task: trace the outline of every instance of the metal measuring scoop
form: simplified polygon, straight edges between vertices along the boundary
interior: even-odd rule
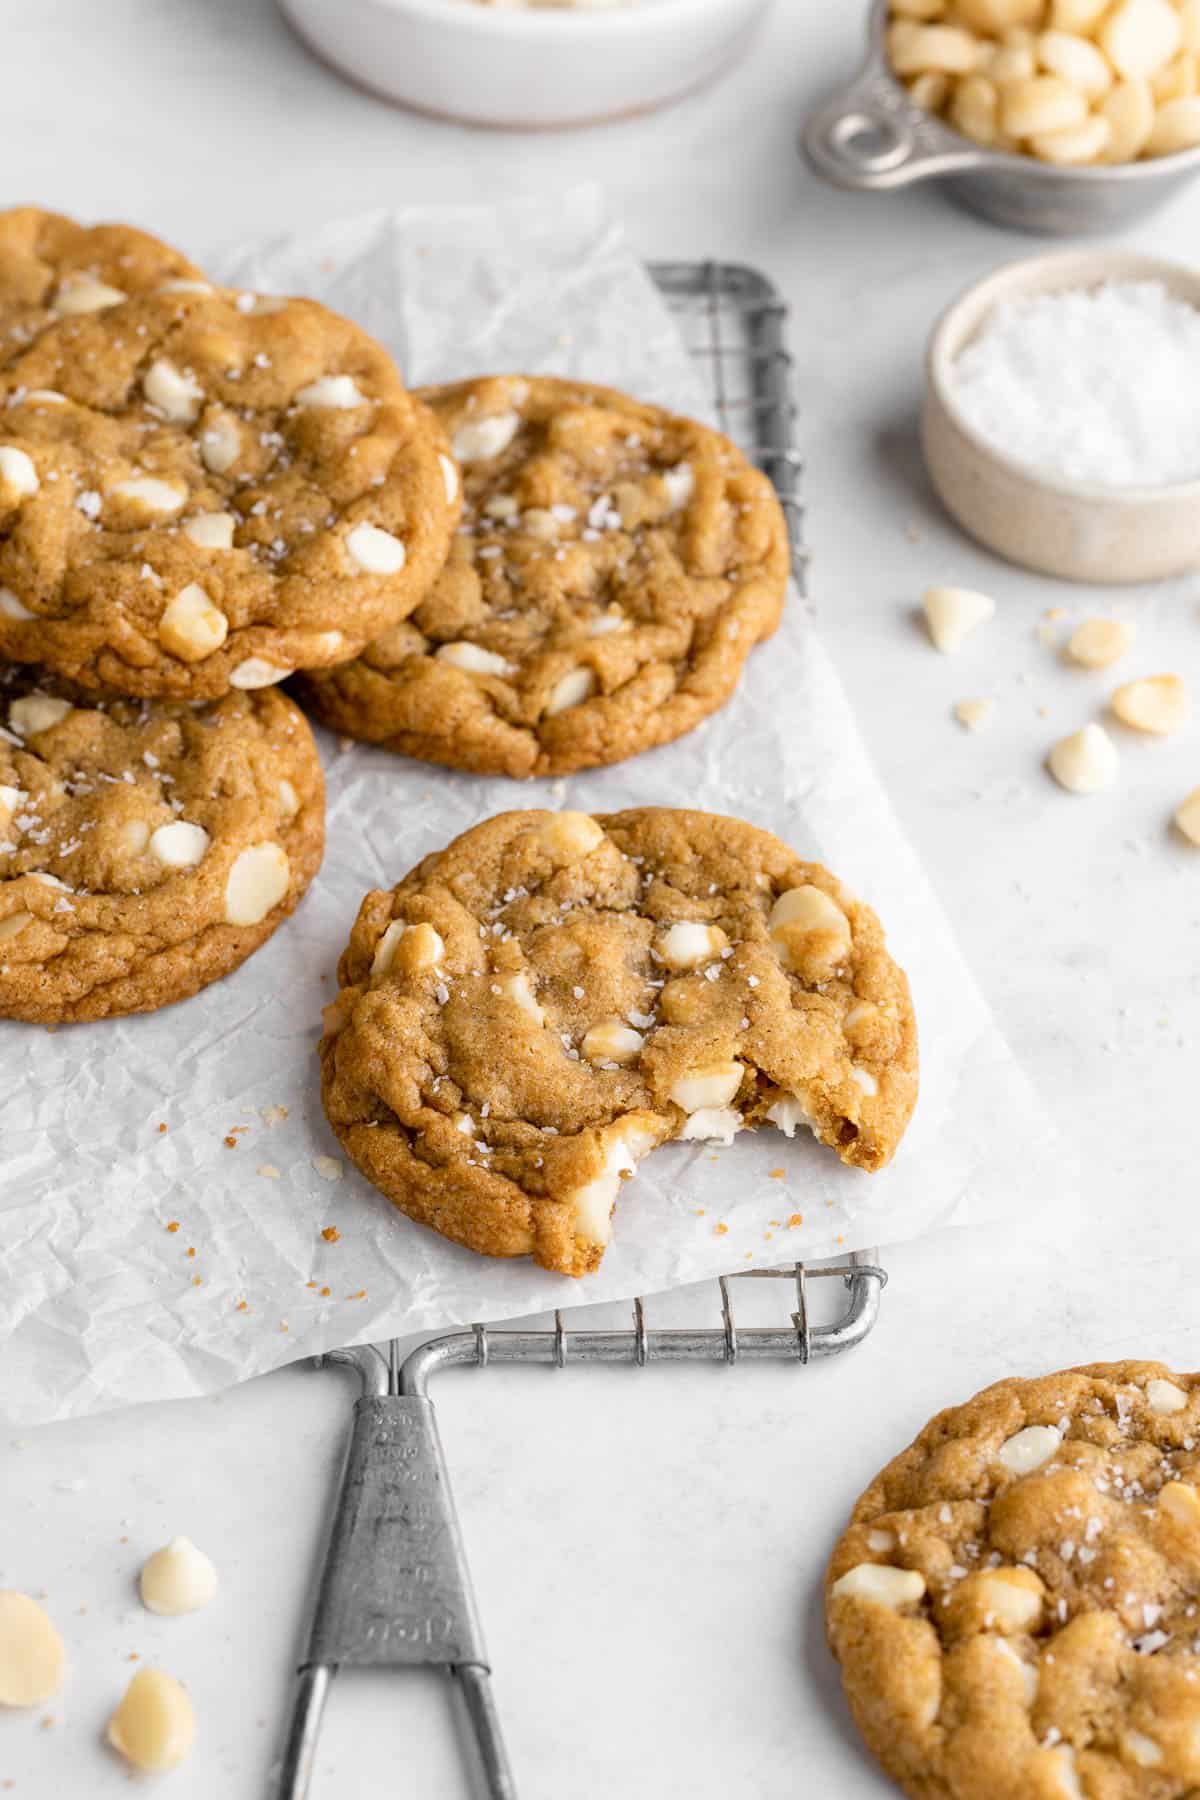
[[[867,56],[856,78],[825,102],[806,122],[800,144],[813,170],[836,185],[857,190],[886,191],[934,178],[956,202],[994,222],[1027,231],[1056,235],[1100,233],[1117,229],[1158,207],[1200,170],[1200,147],[1161,157],[1115,165],[1063,168],[1028,156],[982,148],[915,104],[890,68],[887,53],[888,0],[873,0],[869,19]]]

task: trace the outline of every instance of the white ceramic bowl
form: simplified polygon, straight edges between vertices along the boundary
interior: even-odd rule
[[[997,303],[1022,296],[1098,285],[1104,281],[1155,280],[1177,297],[1200,307],[1200,272],[1135,253],[1097,250],[1044,255],[1007,265],[967,291],[944,314],[933,331],[927,352],[921,438],[931,479],[948,511],[974,538],[1013,561],[1065,579],[1093,583],[1132,583],[1165,578],[1200,565],[1200,481],[1134,489],[1114,489],[1096,484],[1046,478],[997,449],[964,420],[954,396],[951,371],[954,360],[978,332]]]
[[[639,0],[589,9],[496,7],[469,0],[279,0],[284,15],[314,51],[342,73],[387,98],[428,113],[484,125],[518,128],[543,128],[586,123],[647,110],[678,98],[714,77],[739,54],[770,0]]]

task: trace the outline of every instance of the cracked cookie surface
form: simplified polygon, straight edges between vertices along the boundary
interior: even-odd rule
[[[689,732],[730,698],[754,645],[774,632],[781,615],[789,568],[786,527],[774,489],[733,444],[713,430],[609,390],[554,378],[494,377],[424,391],[446,429],[463,474],[466,511],[444,572],[412,617],[372,643],[357,660],[304,682],[304,701],[332,728],[424,760],[479,772],[522,776],[558,774],[617,761]]]
[[[202,706],[70,697],[9,675],[0,690],[0,1017],[47,1023],[149,1011],[186,997],[239,966],[294,910],[320,865],[324,835],[324,787],[319,759],[308,723],[290,700],[278,693],[234,694]]]
[[[934,1419],[864,1493],[833,1556],[827,1580],[827,1625],[852,1713],[871,1751],[906,1792],[923,1800],[1182,1800],[1200,1790],[1200,1375],[1174,1373],[1159,1363],[1130,1361],[999,1383]]]
[[[878,918],[824,869],[801,859],[771,834],[740,821],[692,811],[639,809],[613,815],[527,811],[490,818],[422,862],[395,889],[367,894],[339,965],[340,994],[328,1008],[321,1047],[323,1100],[332,1127],[358,1168],[403,1212],[477,1251],[498,1256],[533,1255],[544,1267],[579,1276],[600,1265],[622,1176],[658,1144],[674,1138],[729,1141],[745,1126],[807,1127],[851,1165],[878,1170],[894,1153],[916,1100],[916,1030],[905,976],[888,955]]]
[[[152,294],[51,326],[0,377],[0,656],[41,664],[81,686],[142,696],[202,699],[279,682],[293,670],[344,661],[418,603],[442,567],[459,505],[458,477],[433,414],[405,391],[388,355],[359,328],[316,303],[213,291]]]
[[[27,348],[46,327],[65,317],[105,310],[132,296],[177,283],[208,285],[201,271],[176,249],[149,234],[127,225],[114,223],[86,226],[64,216],[28,206],[0,211],[0,369]]]

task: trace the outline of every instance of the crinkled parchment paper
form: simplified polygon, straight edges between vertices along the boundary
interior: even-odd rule
[[[838,679],[797,601],[773,645],[754,654],[736,700],[689,738],[614,768],[563,782],[516,783],[457,775],[320,735],[330,791],[326,865],[297,916],[238,972],[187,1002],[148,1017],[50,1030],[0,1025],[0,1319],[3,1411],[13,1422],[55,1419],[132,1401],[206,1393],[323,1347],[658,1290],[734,1269],[894,1242],[945,1224],[989,1220],[1060,1184],[1046,1125],[957,948],[947,922],[867,760]],[[643,803],[682,804],[745,816],[831,868],[876,907],[914,990],[922,1042],[922,1098],[893,1168],[873,1178],[844,1168],[811,1140],[745,1133],[732,1147],[676,1146],[657,1152],[623,1191],[604,1269],[583,1283],[471,1254],[400,1217],[345,1163],[320,1111],[316,1050],[321,1006],[333,994],[335,965],[364,891],[393,883],[422,856],[491,812],[525,805],[607,810]],[[708,409],[672,323],[594,190],[493,212],[406,210],[359,219],[234,255],[215,272],[243,284],[312,294],[355,317],[392,348],[413,383],[494,369],[553,371],[597,379],[696,412]]]

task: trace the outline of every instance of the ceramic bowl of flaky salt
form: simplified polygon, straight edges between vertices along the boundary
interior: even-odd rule
[[[1200,273],[1159,259],[1117,251],[1078,251],[1036,257],[1005,266],[961,295],[935,325],[927,353],[921,440],[930,477],[948,511],[975,539],[1014,562],[1072,581],[1129,584],[1163,578],[1200,566]]]

